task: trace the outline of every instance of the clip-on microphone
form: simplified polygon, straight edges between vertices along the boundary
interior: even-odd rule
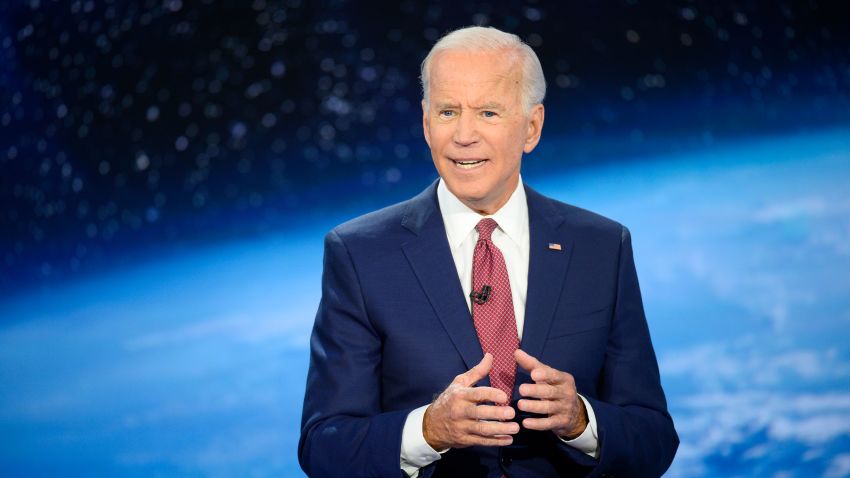
[[[477,304],[481,305],[485,304],[488,300],[492,291],[492,287],[488,285],[483,285],[481,291],[479,292],[473,290],[470,294],[470,298]]]

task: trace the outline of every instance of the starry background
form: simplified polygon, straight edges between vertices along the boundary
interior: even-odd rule
[[[672,476],[798,476],[848,476],[850,467],[850,362],[845,337],[850,318],[848,262],[850,149],[850,9],[835,2],[716,2],[700,1],[524,2],[80,1],[0,1],[0,364],[0,470],[19,477],[78,469],[113,475],[299,475],[294,457],[310,326],[318,297],[322,234],[346,219],[411,196],[436,178],[421,133],[419,63],[435,40],[451,29],[472,24],[491,25],[516,33],[538,52],[548,83],[545,139],[523,166],[525,181],[560,199],[609,214],[633,228],[652,329],[683,443]],[[802,379],[793,409],[761,407],[786,379]],[[817,409],[799,443],[782,417]],[[793,336],[792,322],[821,323],[810,342]],[[694,303],[704,312],[699,332],[681,322]],[[699,242],[723,248],[729,263],[700,255]],[[751,245],[755,239],[784,246],[782,259]],[[748,210],[758,227],[736,225],[740,210]],[[708,292],[699,287],[713,271],[722,285]],[[759,390],[744,390],[754,375],[764,376]],[[744,275],[755,278],[732,288],[727,279]],[[673,235],[689,246],[660,248]],[[684,282],[676,261],[692,266]],[[740,412],[730,415],[720,404],[732,401]],[[698,225],[714,227],[697,236]]]

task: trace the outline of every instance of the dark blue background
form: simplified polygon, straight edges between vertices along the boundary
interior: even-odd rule
[[[847,8],[827,2],[530,2],[474,2],[70,1],[0,2],[0,475],[85,474],[129,476],[299,475],[295,458],[310,325],[318,301],[322,234],[342,220],[413,195],[436,178],[421,132],[419,63],[435,40],[449,29],[477,23],[518,33],[539,54],[549,86],[543,142],[522,166],[525,182],[559,199],[609,215],[631,227],[648,314],[668,395],[684,443],[670,476],[849,476],[850,442],[850,278],[850,31]]]

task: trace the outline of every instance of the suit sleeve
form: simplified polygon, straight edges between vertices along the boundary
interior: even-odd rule
[[[678,447],[679,440],[668,411],[657,364],[643,308],[640,290],[633,257],[630,234],[627,228],[622,227],[620,244],[616,301],[597,397],[586,397],[591,404],[596,415],[599,444],[599,459],[594,463],[589,457],[574,450],[565,450],[573,460],[588,467],[591,476],[659,477],[669,468]]]
[[[298,454],[302,469],[311,477],[405,477],[399,462],[402,431],[409,410],[383,412],[380,399],[381,337],[369,321],[354,264],[339,234],[332,231],[325,237],[325,252],[322,282],[322,296],[311,337],[311,355],[306,388]]]

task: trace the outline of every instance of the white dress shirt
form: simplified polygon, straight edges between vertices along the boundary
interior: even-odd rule
[[[518,335],[521,341],[523,330],[527,294],[530,240],[528,208],[524,188],[520,177],[518,185],[506,204],[491,216],[483,216],[468,207],[449,191],[441,179],[438,184],[437,197],[450,248],[467,304],[471,312],[472,266],[474,248],[478,240],[478,233],[474,227],[485,217],[493,218],[498,224],[492,235],[492,241],[501,251],[504,257],[510,282]],[[428,404],[414,410],[408,415],[403,430],[401,448],[401,468],[412,478],[418,476],[419,469],[441,458],[441,454],[430,447],[425,440],[422,429],[424,414]],[[587,409],[589,424],[580,436],[572,440],[562,440],[568,444],[595,458],[598,456],[598,443],[595,414],[587,400],[580,396]]]

